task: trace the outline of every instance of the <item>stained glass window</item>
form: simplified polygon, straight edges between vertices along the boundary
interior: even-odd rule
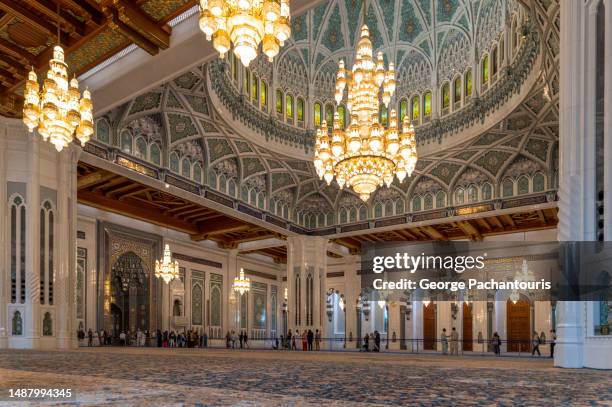
[[[258,86],[259,80],[257,76],[253,76],[253,79],[251,85],[250,93],[251,99],[257,102],[258,88]]]
[[[484,200],[488,200],[492,199],[492,187],[490,184],[486,183],[482,186],[482,199]]]
[[[468,98],[472,96],[472,70],[468,69],[465,74],[465,76],[464,85],[466,98]]]
[[[541,173],[536,173],[533,178],[533,192],[540,192],[544,191],[545,187],[545,182],[544,175]]]
[[[314,105],[314,125],[317,126],[317,127],[321,125],[322,111],[322,105],[319,103],[317,101]]]
[[[417,123],[419,122],[420,114],[420,100],[419,96],[414,96],[412,99],[412,109],[411,107],[412,113],[411,118],[413,123]]]
[[[298,98],[297,101],[297,120],[301,122],[304,121],[304,106],[305,106],[303,98]]]
[[[384,126],[386,126],[388,123],[388,108],[382,102],[380,105],[380,123]]]
[[[429,91],[424,94],[424,116],[427,117],[431,116],[431,99],[432,95],[430,91]]]
[[[489,56],[485,55],[481,62],[481,83],[486,85],[489,81]]]
[[[150,148],[150,161],[155,164],[157,165],[161,165],[161,157],[160,150],[159,146],[155,143],[153,143]]]
[[[267,108],[268,101],[267,96],[267,84],[266,82],[262,80],[261,82],[260,89],[260,105],[265,108]]]
[[[454,104],[461,102],[462,97],[461,92],[461,78],[460,76],[454,79],[454,91],[453,100]]]
[[[344,105],[339,105],[337,109],[337,110],[339,116],[339,120],[341,128],[346,128],[346,109]]]
[[[325,107],[325,112],[327,124],[328,126],[332,126],[333,122],[334,114],[334,109],[333,105],[329,104],[328,103]]]
[[[406,99],[402,99],[400,102],[399,107],[399,119],[400,123],[403,122],[404,119],[407,113],[408,104]]]
[[[286,117],[289,119],[293,119],[293,96],[291,95],[286,95],[286,109],[285,107]]]
[[[450,86],[448,83],[444,83],[442,87],[442,109],[446,109],[450,107]]]
[[[444,208],[446,205],[446,195],[444,191],[438,191],[436,195],[436,208]]]
[[[513,184],[512,180],[508,179],[504,181],[502,185],[502,193],[503,197],[508,197],[513,195]]]
[[[282,114],[283,112],[283,92],[279,89],[277,89],[276,92],[276,112]]]

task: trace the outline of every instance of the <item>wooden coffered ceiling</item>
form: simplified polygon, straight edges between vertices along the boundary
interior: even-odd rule
[[[536,208],[527,207],[515,209],[511,212],[501,214],[497,212],[469,219],[454,220],[454,218],[440,219],[439,223],[426,225],[403,224],[386,231],[358,233],[347,236],[337,237],[331,240],[350,249],[352,253],[359,253],[362,243],[397,241],[437,241],[465,239],[478,241],[488,236],[555,228],[558,222],[556,205],[554,203],[548,207]]]
[[[57,41],[57,25],[59,20],[61,43],[65,50],[71,73],[78,75],[95,66],[131,44],[135,44],[152,55],[169,47],[172,30],[167,22],[197,4],[196,0],[95,0],[0,0],[0,114],[11,117],[19,117],[23,101],[22,94],[23,82],[31,66],[41,74],[47,68],[53,47]],[[57,11],[58,4],[60,9],[59,15]]]
[[[271,238],[285,238],[278,233],[227,215],[218,211],[176,196],[164,191],[144,185],[121,175],[81,162],[78,165],[77,196],[80,203],[176,230],[190,235],[191,239],[195,241],[209,240],[216,241],[221,248],[236,248],[240,243]]]

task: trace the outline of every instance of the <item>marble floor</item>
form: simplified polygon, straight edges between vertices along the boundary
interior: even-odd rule
[[[612,406],[612,371],[554,369],[549,358],[535,359],[424,355],[378,354],[207,349],[93,348],[69,351],[0,350],[0,405],[35,405],[26,403],[19,404],[7,398],[9,388],[71,388],[75,395],[72,399],[47,403],[43,405],[132,406],[260,406],[310,406],[401,405],[436,406],[440,405],[483,406],[499,405],[512,406],[564,406],[599,405]]]

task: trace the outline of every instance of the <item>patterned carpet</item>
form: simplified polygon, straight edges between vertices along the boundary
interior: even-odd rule
[[[7,388],[71,388],[77,395],[63,405],[139,405],[266,405],[293,406],[312,405],[341,406],[367,404],[372,405],[414,405],[425,406],[452,405],[503,406],[612,405],[612,371],[554,369],[550,359],[522,359],[482,357],[454,357],[389,354],[330,353],[239,350],[93,348],[67,352],[0,350],[0,405],[19,405],[7,400]]]

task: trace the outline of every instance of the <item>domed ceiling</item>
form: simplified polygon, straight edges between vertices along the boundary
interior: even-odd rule
[[[399,94],[406,89],[417,90],[431,86],[433,82],[452,78],[453,74],[472,64],[475,49],[480,49],[489,44],[504,28],[504,16],[509,15],[519,7],[515,0],[383,0],[379,1],[368,1],[365,21],[369,28],[374,50],[383,52],[387,63],[394,62],[398,73]],[[275,58],[274,64],[288,76],[299,76],[299,80],[288,81],[297,84],[316,84],[318,88],[332,93],[339,59],[345,59],[351,67],[359,34],[360,25],[363,20],[363,2],[359,0],[331,0],[292,20],[292,37],[281,50],[280,57]],[[260,57],[255,70],[266,72],[267,58]],[[431,72],[437,72],[437,77],[431,78]]]
[[[403,182],[379,190],[365,206],[351,190],[340,191],[335,183],[328,186],[316,176],[312,162],[293,158],[274,152],[238,131],[235,123],[246,114],[239,104],[234,111],[211,103],[209,66],[205,65],[191,70],[97,119],[96,143],[108,149],[117,149],[183,177],[193,183],[217,190],[233,198],[307,228],[314,229],[340,224],[441,209],[452,212],[459,206],[485,202],[500,208],[501,201],[518,195],[555,197],[558,162],[558,92],[554,62],[557,52],[547,48],[543,67],[535,67],[530,75],[537,78],[526,91],[521,103],[504,113],[494,125],[460,146],[442,149],[419,160],[415,173]],[[514,1],[495,0],[471,1],[428,1],[382,0],[369,3],[368,22],[376,39],[375,44],[387,53],[388,60],[397,61],[401,70],[408,70],[415,64],[448,72],[441,60],[463,64],[474,49],[498,36],[507,12],[518,6]],[[333,77],[338,57],[351,58],[362,2],[355,0],[333,0],[293,20],[293,39],[283,48],[280,57],[273,63],[280,67],[287,66],[288,61],[304,68],[292,72],[312,78]],[[310,83],[283,73],[281,68],[279,80],[292,86],[314,87]],[[546,30],[548,41],[559,34],[544,23],[539,29]],[[260,58],[252,69],[270,69],[270,64]],[[475,197],[468,197],[470,186],[475,188]],[[157,156],[152,156],[153,144],[158,147]],[[123,140],[124,133],[129,136],[129,147]],[[497,109],[503,108],[503,101],[497,101]]]

